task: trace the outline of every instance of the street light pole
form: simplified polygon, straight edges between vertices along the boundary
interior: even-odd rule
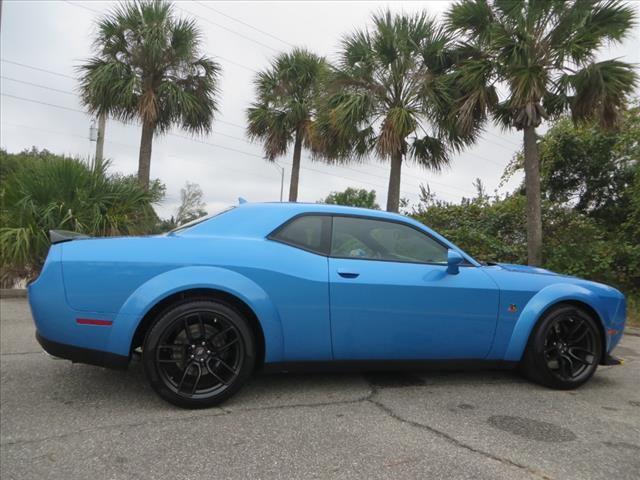
[[[106,124],[106,113],[100,113],[98,120],[98,128],[96,144],[96,150],[95,157],[97,161],[101,161],[103,158],[104,144]]]
[[[280,202],[283,202],[284,179],[285,170],[283,166],[274,161],[274,166],[279,169],[280,169],[281,177],[280,200]]]
[[[103,113],[98,116],[98,127],[95,126],[95,121],[92,121],[90,128],[89,138],[91,142],[96,142],[96,149],[95,154],[94,161],[99,162],[103,159],[104,143],[105,132],[106,124],[106,114]]]

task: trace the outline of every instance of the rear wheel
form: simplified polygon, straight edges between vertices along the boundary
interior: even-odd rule
[[[562,305],[552,309],[539,321],[531,335],[523,359],[523,365],[524,373],[533,381],[552,388],[561,389],[569,389],[576,388],[588,381],[595,372],[602,354],[602,346],[599,330],[592,316],[580,308],[570,305]]]
[[[253,335],[245,318],[236,311],[226,305],[210,300],[192,300],[169,309],[161,315],[146,336],[143,348],[143,362],[146,374],[154,390],[164,399],[178,406],[186,408],[205,408],[219,404],[237,392],[251,374],[255,363],[255,351]]]

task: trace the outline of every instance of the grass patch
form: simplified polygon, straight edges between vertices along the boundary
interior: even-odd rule
[[[627,299],[627,325],[635,327],[640,328],[640,297],[639,293],[634,295],[630,295]]]

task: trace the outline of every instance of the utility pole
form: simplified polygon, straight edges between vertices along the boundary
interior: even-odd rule
[[[101,113],[98,118],[98,129],[96,143],[96,150],[95,157],[96,161],[100,161],[103,159],[104,143],[106,123],[106,113]]]

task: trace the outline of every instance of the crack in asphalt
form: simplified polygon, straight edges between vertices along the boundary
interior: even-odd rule
[[[428,425],[412,420],[407,419],[403,417],[381,401],[374,398],[378,391],[374,389],[374,393],[366,401],[372,404],[391,418],[399,422],[412,427],[422,429],[442,438],[451,444],[455,446],[480,455],[484,457],[498,462],[502,464],[520,469],[540,478],[546,480],[553,480],[549,476],[530,467],[513,461],[507,458],[501,457],[486,451],[474,447],[459,440],[445,432]]]
[[[218,407],[214,413],[195,415],[183,417],[165,418],[161,420],[153,420],[92,427],[40,438],[0,442],[1,447],[10,446],[17,446],[61,439],[81,434],[109,430],[116,430],[122,428],[128,428],[172,422],[198,420],[202,419],[248,412],[257,411],[280,410],[302,408],[312,408],[339,405],[344,405],[362,403],[368,400],[373,392],[370,392],[365,396],[349,400],[339,400],[332,402],[306,403],[283,405],[276,405],[261,407],[252,407],[232,409],[223,407]]]
[[[88,428],[42,438],[12,441],[0,443],[3,447],[24,445],[38,443],[53,440],[57,440],[92,432],[140,427],[148,425],[190,421],[257,411],[282,410],[304,408],[315,408],[340,405],[350,405],[362,403],[370,403],[383,413],[394,420],[408,426],[426,431],[443,439],[454,446],[482,456],[490,460],[496,461],[506,466],[517,468],[544,480],[552,480],[549,476],[530,467],[477,448],[461,441],[443,431],[429,425],[405,418],[386,405],[379,399],[375,398],[379,392],[378,388],[368,382],[370,390],[366,395],[354,399],[312,403],[304,403],[258,407],[233,408],[219,407],[215,412],[185,417],[180,417],[158,420],[152,420]]]

